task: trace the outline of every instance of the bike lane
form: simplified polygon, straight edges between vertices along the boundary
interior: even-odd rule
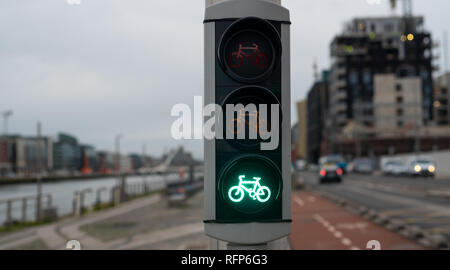
[[[382,250],[423,250],[425,248],[400,235],[394,233],[384,228],[361,217],[349,212],[335,203],[309,192],[293,192],[292,203],[292,211],[293,217],[292,232],[289,238],[292,250],[354,250],[375,249],[379,248]],[[366,248],[369,244],[372,248]]]

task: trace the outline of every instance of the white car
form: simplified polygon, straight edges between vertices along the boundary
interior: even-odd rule
[[[425,159],[416,159],[418,160],[413,160],[410,164],[410,174],[413,176],[423,176],[434,177],[436,172],[436,165],[432,161]]]
[[[409,170],[408,171],[408,167],[403,164],[402,162],[398,161],[390,161],[386,163],[383,170],[386,175],[393,175],[398,176],[403,175],[407,175]]]

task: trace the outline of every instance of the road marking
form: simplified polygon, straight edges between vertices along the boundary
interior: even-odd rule
[[[337,228],[345,230],[363,230],[367,228],[368,227],[368,223],[364,222],[358,222],[354,223],[338,223],[336,226]]]
[[[312,196],[309,196],[308,199],[309,202],[315,202],[316,200],[316,198]]]
[[[343,238],[341,241],[343,245],[344,244],[345,246],[349,246],[353,243],[352,242],[351,240],[347,238]]]
[[[343,237],[343,234],[341,232],[337,231],[335,233],[334,231],[334,236],[339,239]]]
[[[295,195],[294,199],[297,204],[301,206],[303,206],[306,204],[304,202],[300,197],[296,196]]]
[[[363,188],[354,185],[346,186],[346,191],[350,193],[356,192],[361,196],[365,196],[373,198],[377,201],[385,201],[386,203],[391,202],[393,203],[406,205],[414,207],[423,207],[431,211],[441,212],[446,213],[450,216],[450,209],[446,206],[437,205],[432,203],[428,203],[424,201],[403,197],[396,195],[391,195],[387,193],[383,193],[375,190],[367,190]]]
[[[314,214],[313,217],[316,221],[322,224],[329,232],[333,234],[333,236],[337,238],[337,239],[341,239],[341,243],[345,246],[349,247],[350,250],[361,250],[356,246],[350,246],[352,245],[352,241],[349,238],[345,237],[343,233],[339,231],[328,221],[320,215],[318,214]]]
[[[315,219],[320,223],[323,223],[325,220],[323,217],[318,214],[316,214],[313,216],[314,218]]]

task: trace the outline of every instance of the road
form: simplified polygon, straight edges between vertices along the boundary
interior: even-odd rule
[[[350,174],[345,176],[342,184],[330,184],[322,185],[318,184],[318,178],[316,173],[310,172],[301,172],[301,176],[305,182],[305,184],[314,190],[318,190],[347,201],[357,206],[362,206],[367,208],[376,212],[378,217],[392,224],[400,224],[416,230],[418,234],[424,234],[439,238],[444,238],[450,244],[450,180],[438,180],[430,178],[419,178],[401,177],[378,175],[368,175]]]
[[[424,250],[423,246],[408,238],[393,232],[350,211],[332,201],[317,195],[310,191],[294,191],[292,205],[292,217],[293,221],[292,226],[292,232],[289,238],[292,250],[363,250],[367,249],[386,250]]]

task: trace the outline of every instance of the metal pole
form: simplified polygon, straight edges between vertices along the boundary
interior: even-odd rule
[[[2,113],[2,115],[4,119],[4,128],[3,132],[6,137],[8,134],[8,119],[11,115],[12,117],[13,112],[10,110],[8,111],[6,111]]]
[[[420,112],[423,110],[423,107],[421,103],[419,103],[418,98],[418,94],[416,94],[415,97],[416,111],[415,116],[416,114],[415,133],[415,150],[416,158],[420,158],[419,157],[421,153],[421,121],[423,121],[423,112],[421,116]],[[422,109],[422,110],[420,109],[421,107]]]
[[[42,186],[41,165],[41,154],[42,156],[41,149],[41,124],[39,121],[37,124],[37,188],[36,209],[36,220],[38,223],[41,219],[41,206]]]
[[[26,223],[27,217],[27,198],[23,198],[22,201],[22,223]]]
[[[48,195],[47,196],[47,208],[50,209],[51,209],[52,205],[52,195],[50,194]]]
[[[444,54],[444,73],[448,72],[449,70],[449,56],[448,49],[449,51],[448,44],[448,38],[447,31],[445,31],[444,34],[444,42],[443,46]]]
[[[6,221],[7,219],[6,224],[7,226],[11,226],[12,224],[12,200],[8,200],[7,203],[7,214]]]
[[[228,0],[207,0],[205,1],[206,7],[212,6],[211,5],[221,2],[226,1]],[[281,0],[261,0],[263,1],[272,2],[276,4],[281,5]]]
[[[146,144],[143,144],[143,147],[142,152],[143,150],[142,156],[142,160],[143,164],[142,165],[143,181],[143,182],[145,186],[146,178],[146,170],[147,166],[146,157]]]
[[[245,251],[248,250],[268,250],[268,245],[267,243],[263,243],[258,245],[241,245],[229,243],[227,245],[227,250]]]
[[[120,147],[120,139],[123,137],[120,133],[118,136],[117,134],[115,139],[116,157],[116,173],[119,175],[121,175],[121,164]]]

